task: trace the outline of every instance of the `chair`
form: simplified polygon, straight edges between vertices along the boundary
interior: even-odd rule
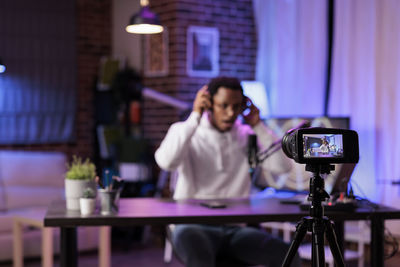
[[[168,194],[171,194],[171,181],[175,175],[172,173],[164,170],[160,170],[158,177],[155,196],[158,197],[163,197],[165,191],[168,191]],[[171,240],[171,226],[169,225],[167,226],[166,227],[166,235],[164,249],[164,254],[163,259],[165,263],[169,263],[172,261],[173,253],[173,248]],[[168,197],[172,197],[172,194],[171,196]]]
[[[301,245],[298,250],[301,259],[310,260],[311,260],[312,256],[311,249],[312,251],[311,243],[306,243],[308,244]],[[330,250],[329,246],[325,246],[325,263],[328,264],[328,267],[334,267],[334,259]],[[344,255],[344,257],[345,261],[358,260],[359,256],[357,252],[355,251],[349,250],[345,250]]]
[[[169,238],[167,238],[165,239],[164,256],[164,262],[166,263],[170,263],[172,261],[173,249],[172,244]]]

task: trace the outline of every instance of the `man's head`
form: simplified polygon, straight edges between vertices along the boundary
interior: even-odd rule
[[[243,93],[243,89],[241,85],[239,80],[235,78],[225,77],[219,77],[211,80],[208,86],[208,90],[210,94],[212,103],[211,114],[211,122],[214,127],[221,132],[229,131],[232,127],[236,120],[238,115],[242,112],[243,108],[243,102],[244,98]]]

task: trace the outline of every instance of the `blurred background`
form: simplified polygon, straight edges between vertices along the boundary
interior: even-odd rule
[[[127,181],[126,196],[141,196],[168,195],[168,189],[159,183],[159,169],[154,163],[153,154],[172,122],[186,118],[197,90],[216,75],[233,76],[245,81],[256,82],[255,87],[245,86],[249,93],[260,97],[263,119],[280,135],[303,118],[317,119],[314,125],[332,126],[330,118],[345,118],[345,127],[358,131],[360,146],[360,160],[349,179],[355,194],[379,203],[395,207],[400,205],[400,187],[394,184],[400,181],[400,119],[400,1],[394,0],[267,0],[204,1],[186,0],[153,0],[148,3],[151,10],[158,15],[164,32],[152,35],[132,34],[124,30],[131,16],[140,10],[140,0],[36,0],[3,0],[0,9],[0,63],[5,66],[0,74],[0,150],[63,152],[69,160],[74,154],[94,159],[100,176],[107,170],[119,174]],[[387,225],[396,235],[400,235],[400,224],[396,221],[386,221]],[[282,119],[295,119],[284,127]],[[270,186],[279,186],[271,181]]]

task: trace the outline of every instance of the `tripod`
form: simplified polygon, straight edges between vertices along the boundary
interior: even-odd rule
[[[324,181],[319,174],[328,174],[334,169],[334,165],[324,164],[319,165],[307,164],[306,167],[306,171],[311,171],[313,175],[310,180],[310,192],[308,198],[311,202],[310,211],[310,215],[303,218],[296,227],[296,231],[293,240],[285,257],[282,267],[289,267],[307,231],[312,232],[312,267],[325,267],[324,242],[325,242],[324,235],[325,232],[336,266],[345,266],[343,257],[338,245],[332,222],[324,215],[324,211],[321,202],[329,198],[329,194],[324,189]]]

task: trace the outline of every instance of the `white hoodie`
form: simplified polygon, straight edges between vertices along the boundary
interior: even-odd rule
[[[218,131],[209,121],[209,115],[206,111],[201,118],[199,113],[193,111],[186,121],[172,124],[160,146],[155,153],[155,159],[161,169],[178,172],[178,178],[174,194],[174,199],[196,198],[202,199],[248,197],[251,185],[247,155],[247,142],[249,134],[257,134],[260,152],[277,139],[274,134],[260,121],[253,129],[237,120],[231,130],[223,133]],[[262,163],[262,176],[265,180],[267,176],[286,172],[290,167],[282,152],[278,151]]]

